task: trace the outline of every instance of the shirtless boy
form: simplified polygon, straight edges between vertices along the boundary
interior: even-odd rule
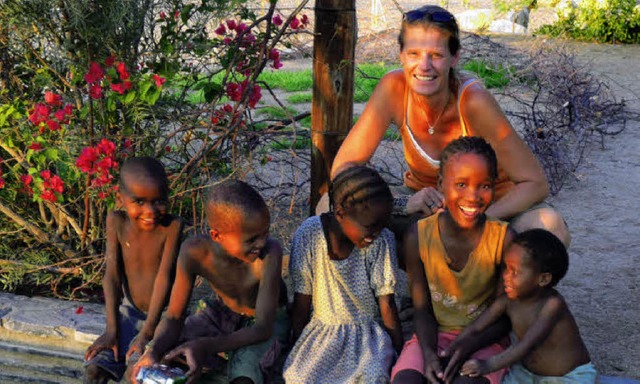
[[[476,376],[502,368],[510,366],[508,374],[501,383],[525,384],[530,383],[596,383],[597,374],[590,360],[589,354],[579,332],[577,324],[561,294],[553,288],[566,274],[568,267],[568,254],[562,242],[548,231],[541,229],[533,229],[518,234],[513,241],[504,258],[505,268],[503,274],[505,294],[500,297],[475,321],[459,337],[469,337],[488,326],[504,314],[511,320],[513,331],[513,343],[507,350],[486,360],[470,360],[465,363],[460,371],[460,375]]]
[[[151,339],[169,295],[182,226],[180,219],[167,213],[168,179],[161,162],[151,158],[131,158],[124,163],[120,170],[119,191],[116,197],[123,210],[108,212],[106,227],[106,271],[102,281],[106,307],[106,330],[87,350],[85,355],[86,365],[84,381],[88,383],[105,383],[110,379],[119,381],[125,372],[127,359],[135,352],[143,352],[147,342]]]
[[[267,358],[278,353],[267,353],[271,350],[277,352],[279,342],[286,340],[288,333],[285,308],[286,294],[281,277],[282,251],[279,243],[269,237],[270,216],[267,206],[257,191],[242,181],[228,180],[212,186],[206,195],[205,208],[210,229],[208,235],[191,238],[183,242],[178,259],[176,277],[167,312],[158,326],[153,342],[134,369],[134,375],[143,367],[152,365],[164,359],[171,360],[179,356],[184,357],[189,368],[187,373],[188,383],[196,382],[202,373],[203,368],[213,366],[219,352],[229,352],[228,378],[231,383],[263,383],[263,373],[260,368],[269,365]],[[219,298],[216,302],[184,320],[196,276],[201,276],[208,281]]]

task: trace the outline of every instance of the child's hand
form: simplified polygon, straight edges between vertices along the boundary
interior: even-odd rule
[[[100,351],[109,349],[112,350],[115,358],[118,359],[118,348],[117,335],[110,333],[104,333],[94,341],[92,345],[88,347],[84,357],[85,361],[88,361],[94,358]]]
[[[159,362],[153,357],[151,350],[147,350],[140,358],[133,368],[131,375],[128,380],[132,383],[137,383],[136,378],[141,368],[145,367],[149,367],[154,365]]]
[[[451,382],[456,375],[459,374],[459,369],[462,364],[470,354],[470,344],[464,340],[457,337],[450,345],[439,353],[439,356],[444,359],[448,360],[444,373],[445,382]]]
[[[464,363],[460,371],[460,375],[464,376],[477,377],[482,376],[490,372],[487,362],[485,360],[475,359],[471,359]]]
[[[144,353],[146,345],[151,340],[140,332],[133,341],[127,352],[126,357],[126,361],[128,362],[130,358],[133,354],[137,352],[141,355]]]
[[[196,339],[185,343],[172,350],[166,355],[165,360],[172,360],[183,355],[189,368],[189,370],[185,373],[188,378],[186,384],[188,384],[196,382],[202,374],[202,369],[212,357],[213,355],[207,346],[203,339]]]
[[[434,354],[430,357],[425,357],[424,365],[425,369],[425,376],[429,383],[436,384],[442,383],[444,376],[440,362],[437,356]]]

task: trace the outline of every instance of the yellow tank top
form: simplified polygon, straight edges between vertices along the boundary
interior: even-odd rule
[[[458,272],[450,269],[445,260],[446,251],[440,237],[438,225],[438,219],[439,213],[418,221],[419,250],[429,287],[434,315],[441,331],[461,330],[473,321],[485,310],[495,297],[495,293],[500,274],[500,267],[502,259],[502,251],[508,223],[492,218],[487,218],[481,239],[477,247],[472,251],[464,268]]]

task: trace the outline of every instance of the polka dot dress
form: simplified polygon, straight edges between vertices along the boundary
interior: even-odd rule
[[[389,381],[389,371],[395,354],[390,338],[379,322],[380,315],[376,297],[394,293],[396,269],[395,243],[393,234],[386,228],[370,246],[362,249],[354,248],[349,257],[343,260],[330,260],[320,218],[316,216],[306,220],[296,232],[293,240],[290,263],[290,274],[295,292],[312,295],[312,313],[311,318],[293,348],[285,364],[284,377],[287,383],[384,383]]]

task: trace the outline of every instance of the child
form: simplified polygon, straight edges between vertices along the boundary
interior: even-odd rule
[[[461,338],[472,337],[505,314],[510,318],[516,342],[505,351],[486,360],[474,359],[467,361],[463,366],[459,374],[473,377],[510,366],[508,374],[502,383],[539,383],[554,382],[595,383],[597,374],[590,360],[589,354],[580,336],[577,325],[562,296],[553,288],[564,276],[568,268],[568,254],[562,242],[549,232],[541,229],[534,229],[518,234],[504,257],[505,268],[503,272],[503,277],[506,295],[501,296],[475,321],[460,335]]]
[[[279,243],[269,236],[270,216],[265,202],[256,190],[242,181],[228,180],[212,185],[206,195],[205,208],[210,231],[207,236],[198,236],[185,241],[178,257],[176,277],[167,311],[156,331],[152,345],[141,358],[131,376],[132,382],[141,367],[146,367],[159,362],[164,357],[167,361],[183,355],[189,368],[186,374],[191,382],[196,382],[202,373],[202,369],[215,367],[218,353],[229,352],[227,379],[233,383],[263,383],[265,370],[273,365],[281,347],[280,341],[285,342],[289,332],[286,314],[286,292],[281,277],[282,251]],[[184,320],[196,276],[201,276],[209,282],[217,297],[215,301],[202,310]]]
[[[106,331],[87,350],[85,356],[85,382],[102,383],[110,379],[120,381],[126,369],[125,354],[127,360],[134,352],[142,352],[153,334],[169,295],[182,226],[180,218],[167,214],[168,180],[162,164],[153,158],[142,157],[129,159],[121,166],[117,200],[124,211],[113,211],[108,213],[106,225],[106,270],[103,280],[103,285],[106,308]]]
[[[295,233],[291,251],[290,272],[295,293],[292,316],[293,336],[297,340],[285,364],[284,378],[287,383],[371,383],[388,382],[390,367],[395,354],[394,347],[399,351],[402,344],[401,330],[394,299],[396,258],[393,234],[385,226],[389,220],[392,207],[392,196],[388,186],[375,170],[362,166],[354,166],[343,171],[334,178],[329,195],[334,211],[307,219]],[[381,316],[386,332],[376,321]]]
[[[484,139],[477,137],[463,137],[453,141],[443,149],[438,179],[438,187],[445,199],[444,209],[414,224],[405,237],[405,255],[414,307],[415,334],[406,344],[392,372],[393,383],[423,383],[426,379],[429,383],[458,382],[457,369],[468,353],[475,349],[468,343],[461,343],[455,340],[458,333],[473,321],[495,298],[499,292],[500,268],[503,252],[512,235],[506,223],[486,216],[485,211],[494,198],[494,185],[497,175],[496,153]],[[503,349],[495,344],[476,352],[475,356],[492,356]],[[485,346],[493,334],[487,333],[486,338],[479,341],[477,347]],[[500,383],[501,372],[488,378],[493,383]],[[464,382],[488,382],[483,378],[468,379]]]

